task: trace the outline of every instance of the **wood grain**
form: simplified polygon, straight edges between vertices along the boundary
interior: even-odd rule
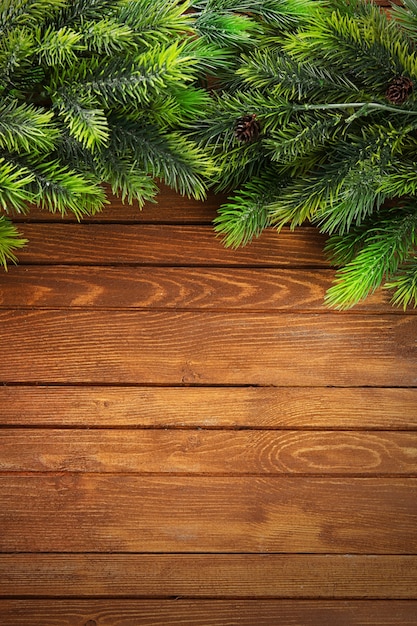
[[[270,475],[294,474],[331,475],[417,475],[417,433],[371,433],[275,431],[215,431],[191,430],[187,431],[145,430],[24,430],[8,429],[0,431],[0,471],[23,472],[67,471],[76,472],[109,472],[186,474],[191,475],[212,474],[243,475],[247,474]]]
[[[0,425],[42,427],[110,427],[203,428],[310,429],[357,430],[417,430],[417,389],[379,388],[228,387],[141,387],[93,386],[14,386],[0,386]]]
[[[104,207],[102,211],[93,216],[87,216],[83,218],[82,223],[155,223],[176,224],[183,223],[194,224],[211,223],[217,213],[217,208],[227,199],[225,194],[215,194],[209,190],[205,201],[199,202],[177,194],[162,184],[155,203],[147,202],[141,210],[135,200],[132,204],[123,204],[121,200],[113,195],[108,187],[104,186],[106,190],[109,203]],[[30,206],[29,214],[12,216],[15,223],[24,222],[54,222],[77,223],[76,217],[70,212],[63,217],[58,213],[52,213],[34,206]],[[0,209],[0,214],[4,213]]]
[[[301,553],[413,554],[417,549],[416,525],[417,521],[416,478],[390,478],[250,477],[230,477],[203,476],[193,477],[86,474],[10,474],[0,475],[0,549],[4,552],[173,552],[241,553],[274,552]]]
[[[272,229],[265,231],[261,237],[248,246],[234,250],[225,248],[210,226],[200,226],[99,224],[21,224],[18,231],[30,241],[19,253],[19,264],[29,263],[115,265],[126,264],[146,265],[211,266],[269,266],[328,267],[323,252],[324,237],[313,227],[303,227],[293,232],[284,228],[279,235]]]
[[[162,598],[179,597],[212,598],[388,598],[396,599],[416,598],[417,580],[417,558],[413,556],[271,555],[202,555],[198,554],[142,555],[110,554],[60,555],[56,554],[40,555],[17,554],[3,556],[0,563],[0,595],[7,597],[86,597]]]
[[[264,626],[280,625],[305,626],[416,626],[417,602],[396,600],[391,601],[351,600],[338,601],[318,600],[185,600],[178,597],[168,600],[161,599],[155,600],[82,600],[0,600],[0,614],[2,618],[2,626],[181,626],[185,624],[192,626]]]
[[[147,308],[215,310],[224,309],[278,311],[284,310],[301,311],[329,311],[324,305],[324,294],[332,284],[334,276],[333,270],[316,270],[215,268],[127,267],[102,267],[42,266],[15,266],[1,277],[0,308],[20,307],[83,308]],[[395,312],[390,303],[388,292],[380,290],[357,306],[354,311],[385,312]],[[409,313],[417,313],[417,309],[410,309]]]
[[[40,310],[30,311],[0,311],[0,344],[2,355],[0,366],[0,380],[4,382],[156,383],[165,384],[251,384],[268,385],[353,386],[413,386],[417,383],[416,356],[417,317],[404,315],[364,316],[269,314],[176,312]]]

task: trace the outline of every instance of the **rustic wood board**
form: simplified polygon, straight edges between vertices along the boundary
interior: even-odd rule
[[[315,228],[303,227],[294,232],[284,228],[279,235],[272,228],[266,231],[250,245],[234,250],[225,248],[220,239],[216,237],[211,226],[134,224],[31,224],[21,224],[18,231],[30,241],[19,253],[20,263],[114,264],[200,266],[236,266],[287,267],[291,266],[308,267],[329,267],[323,252],[324,237]]]
[[[78,224],[71,214],[63,218],[36,210],[17,219],[20,231],[30,239],[17,265],[0,279],[0,626],[292,626],[414,626],[417,622],[417,390],[416,311],[391,309],[387,292],[380,290],[349,312],[339,313],[325,308],[323,298],[335,275],[323,253],[324,237],[308,226],[279,234],[271,229],[243,250],[226,250],[210,225],[223,198],[210,194],[206,203],[183,199],[162,187],[158,205],[124,206],[115,198],[103,212]]]
[[[333,284],[334,270],[242,268],[206,268],[150,267],[64,266],[22,266],[11,268],[1,281],[0,308],[26,307],[31,308],[122,308],[218,310],[241,310],[325,312],[324,297],[327,290]],[[355,312],[360,311],[394,313],[387,292],[380,290],[355,308]]]
[[[33,430],[29,433],[21,429],[0,429],[0,471],[26,472],[59,471],[108,473],[118,472],[151,474],[226,475],[291,475],[295,474],[344,476],[349,475],[392,475],[417,476],[417,433],[380,432],[288,431],[249,430],[241,431],[207,430],[102,430]]]
[[[407,598],[414,593],[417,580],[417,558],[408,556],[368,556],[272,555],[191,555],[181,554],[159,555],[128,555],[124,554],[98,555],[16,554],[5,555],[0,562],[0,573],[5,581],[0,591],[0,597],[90,597],[120,597],[125,598],[146,597],[169,598],[175,597],[212,598],[315,598],[325,599],[368,598],[385,598],[398,599]]]
[[[224,553],[255,552],[391,554],[414,554],[417,549],[417,505],[415,496],[417,478],[333,478],[285,476],[264,477],[168,476],[143,476],[132,474],[85,474],[64,472],[58,474],[10,473],[0,475],[0,550],[4,552],[195,552]]]
[[[275,624],[297,626],[416,626],[417,601],[385,601],[349,600],[337,601],[315,600],[186,600],[179,598],[172,599],[144,600],[115,599],[107,600],[16,600],[0,600],[0,612],[3,626],[167,626],[183,626],[187,624],[194,626],[270,626]]]
[[[52,310],[14,311],[2,310],[0,314],[0,346],[3,358],[0,364],[0,381],[5,382],[48,382],[172,384],[268,385],[353,386],[415,386],[417,382],[417,317],[410,315],[350,316],[309,314],[225,313],[181,312]]]
[[[173,193],[171,189],[161,184],[159,193],[156,198],[156,202],[146,202],[141,209],[136,201],[131,204],[125,203],[111,193],[110,189],[105,185],[108,203],[104,206],[102,211],[93,216],[87,216],[83,218],[82,223],[131,223],[196,224],[211,224],[216,215],[220,204],[228,198],[226,194],[216,194],[212,191],[208,191],[206,199],[201,202]],[[27,214],[19,214],[13,217],[14,222],[30,222],[49,223],[54,222],[77,223],[77,219],[73,213],[68,213],[64,215],[47,211],[35,206],[31,206]]]
[[[303,431],[314,429],[367,431],[372,430],[417,430],[417,388],[383,388],[239,387],[166,387],[120,386],[47,386],[5,385],[0,387],[1,422],[4,426],[96,428],[103,427],[128,428],[197,428],[250,429],[297,429]]]

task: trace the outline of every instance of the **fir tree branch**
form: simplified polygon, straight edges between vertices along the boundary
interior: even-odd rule
[[[132,52],[138,48],[137,38],[134,31],[126,24],[122,24],[111,18],[104,18],[98,21],[84,21],[81,26],[81,30],[80,34],[86,49],[92,52],[109,56],[115,53],[119,53],[122,51],[128,51]]]
[[[354,108],[360,109],[360,114],[365,114],[370,111],[377,110],[391,112],[398,114],[413,115],[417,115],[417,111],[410,109],[403,109],[397,106],[392,106],[376,102],[347,102],[343,103],[309,104],[311,103],[299,104],[293,104],[293,111],[311,111],[315,110],[320,111],[345,109]],[[357,115],[350,117],[351,120],[355,119]]]
[[[212,172],[212,165],[210,160],[204,152],[195,144],[187,140],[177,132],[162,133],[153,125],[143,125],[127,120],[122,120],[115,118],[112,129],[112,142],[108,149],[121,157],[130,159],[139,164],[144,171],[159,179],[163,179],[167,185],[187,196],[201,199],[205,197],[206,187],[203,176],[209,177]]]
[[[119,196],[123,202],[127,201],[130,205],[135,199],[138,203],[140,208],[147,202],[153,202],[158,190],[156,185],[152,178],[144,172],[139,164],[128,159],[116,156],[109,151],[107,151],[101,161],[97,160],[95,164],[97,175],[100,179],[110,184],[113,194]]]
[[[15,87],[14,74],[24,69],[26,70],[30,65],[31,56],[34,51],[34,41],[33,34],[23,27],[9,31],[5,31],[0,38],[0,89],[2,90]]]
[[[62,65],[70,63],[75,61],[79,52],[87,49],[83,44],[83,38],[81,34],[66,26],[57,30],[54,26],[50,25],[44,29],[39,28],[35,30],[34,38],[35,48],[34,52],[38,58],[38,62],[47,66]]]
[[[0,216],[0,263],[6,271],[7,269],[7,263],[10,262],[17,263],[17,258],[14,251],[23,247],[28,241],[20,236],[15,226],[4,216]]]
[[[125,0],[125,2],[119,4],[119,9],[117,13],[117,20],[121,23],[131,28],[136,34],[136,41],[148,46],[160,43],[171,43],[173,39],[177,38],[187,32],[192,34],[193,30],[193,17],[187,11],[190,7],[190,0],[160,0],[156,2],[149,2],[149,0]]]
[[[260,33],[261,29],[257,22],[246,15],[240,15],[225,11],[216,13],[211,11],[205,11],[196,20],[195,26],[199,34],[209,42],[217,45],[221,47],[235,47],[239,49],[244,49],[253,44],[256,40],[256,35]]]
[[[30,104],[21,103],[17,100],[4,99],[0,104],[0,148],[10,152],[47,152],[53,150],[59,136],[59,131],[52,122],[53,118],[53,114],[51,111],[43,110]]]
[[[16,27],[28,26],[29,27],[39,25],[56,16],[59,10],[66,6],[68,0],[2,0],[2,4],[0,14],[0,32],[4,32],[9,31]]]
[[[399,270],[392,278],[389,282],[385,283],[384,288],[387,289],[394,289],[395,291],[391,300],[392,304],[396,306],[403,306],[404,312],[409,305],[415,308],[417,307],[417,256],[412,256],[407,262],[401,266]]]
[[[32,194],[29,192],[28,187],[34,180],[34,176],[28,168],[16,166],[13,162],[7,161],[4,157],[0,157],[0,209],[6,212],[13,211],[18,212],[25,212],[26,206],[33,198]]]
[[[215,13],[220,11],[225,12],[255,15],[265,22],[283,30],[294,28],[301,22],[312,15],[317,9],[319,2],[312,0],[208,0],[200,0],[193,3],[194,7],[203,11]]]
[[[335,8],[331,5],[328,10],[318,11],[311,22],[300,32],[293,35],[289,34],[283,46],[288,53],[299,61],[317,63],[325,67],[353,76],[359,81],[378,90],[389,81],[392,76],[406,74],[416,79],[416,58],[410,40],[404,32],[377,7],[370,2],[355,3],[358,9],[352,11],[351,7],[344,9]]]
[[[417,212],[414,206],[403,209],[400,213],[397,209],[392,217],[388,214],[374,223],[363,237],[363,229],[358,231],[360,248],[352,260],[336,273],[335,283],[328,291],[324,301],[330,306],[340,309],[348,309],[377,289],[385,280],[389,279],[395,275],[400,265],[406,262],[415,249],[417,242]]]
[[[221,206],[214,221],[215,232],[223,237],[224,246],[235,248],[249,243],[254,237],[258,237],[261,233],[270,223],[269,212],[269,204],[286,185],[288,179],[277,180],[274,171],[264,172],[262,177],[254,178],[245,185],[232,196],[229,201]]]
[[[35,180],[31,187],[33,191],[33,202],[42,208],[46,208],[50,212],[65,215],[70,211],[79,221],[86,215],[93,215],[102,210],[107,199],[104,190],[99,184],[99,179],[95,178],[90,174],[76,172],[63,165],[58,161],[53,162],[39,162],[32,165],[32,170]]]
[[[108,120],[104,110],[95,106],[94,98],[90,98],[79,99],[75,93],[70,95],[67,91],[54,97],[54,108],[67,126],[69,131],[79,142],[84,147],[93,152],[98,147],[106,145],[109,138]]]

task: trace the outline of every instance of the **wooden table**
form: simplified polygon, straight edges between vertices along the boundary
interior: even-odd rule
[[[342,313],[325,309],[321,301],[334,276],[322,253],[323,238],[313,228],[267,232],[251,245],[237,251],[225,250],[210,225],[221,199],[211,196],[205,204],[187,201],[164,189],[158,205],[147,205],[142,212],[114,201],[102,214],[81,224],[35,211],[19,228],[31,241],[20,255],[20,265],[0,275],[0,550],[0,626],[136,626],[189,624],[193,626],[321,626],[417,624],[417,348],[417,314],[390,308],[387,295],[379,292],[351,311]]]

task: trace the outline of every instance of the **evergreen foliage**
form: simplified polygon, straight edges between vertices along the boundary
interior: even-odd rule
[[[58,213],[74,212],[77,218],[99,211],[107,201],[102,183],[110,184],[113,192],[130,201],[136,199],[141,206],[145,200],[152,200],[157,192],[156,179],[162,179],[181,193],[203,199],[206,188],[205,178],[213,171],[210,160],[194,142],[179,132],[182,126],[193,121],[208,104],[209,97],[200,84],[202,77],[229,64],[227,53],[203,36],[198,37],[194,22],[205,13],[202,9],[195,12],[186,0],[0,0],[0,209],[4,212],[0,224],[0,261],[4,266],[24,243],[6,214],[27,213],[30,203]]]
[[[214,226],[229,247],[246,244],[267,226],[294,228],[307,220],[329,235],[326,251],[333,263],[339,266],[334,286],[327,292],[326,303],[341,309],[350,307],[382,285],[394,290],[393,304],[417,306],[417,46],[417,0],[404,0],[403,7],[395,7],[390,18],[376,6],[364,0],[279,0],[262,3],[264,11],[250,10],[247,4],[213,0],[212,4],[223,4],[257,23],[251,30],[251,45],[242,44],[232,73],[222,76],[222,83],[212,94],[211,108],[207,116],[195,125],[194,132],[216,164],[215,184],[217,189],[234,191],[227,203],[221,207]],[[261,128],[259,135],[236,137],[236,120],[255,114]],[[281,10],[285,19],[275,18]]]

